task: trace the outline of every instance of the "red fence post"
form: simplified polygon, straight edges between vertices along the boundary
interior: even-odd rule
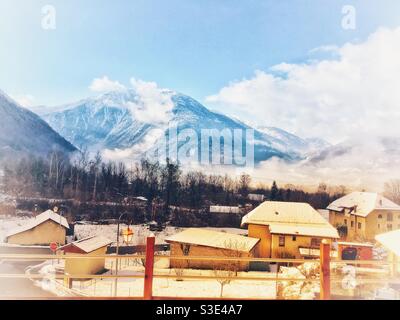
[[[320,299],[323,300],[329,300],[331,294],[330,289],[330,258],[331,248],[330,244],[327,240],[323,240],[321,243],[320,248]]]
[[[153,236],[147,237],[146,248],[145,272],[144,285],[144,299],[147,300],[151,300],[153,296],[152,294],[153,282],[154,259],[155,238],[154,234]]]

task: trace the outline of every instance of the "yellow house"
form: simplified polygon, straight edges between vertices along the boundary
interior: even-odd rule
[[[48,210],[31,219],[22,225],[9,232],[6,236],[6,242],[10,244],[25,245],[48,245],[53,242],[64,246],[66,239],[66,230],[70,228],[67,221],[65,218],[51,210]]]
[[[82,258],[70,258],[66,257],[64,272],[71,282],[75,275],[91,275],[99,273],[105,269],[105,258],[100,258],[96,259],[91,257],[106,255],[107,247],[113,242],[102,236],[93,236],[88,238],[87,238],[71,243],[59,248],[58,251],[63,253],[66,255],[82,256]],[[89,256],[89,259],[84,258]]]
[[[335,227],[344,229],[345,233],[342,237],[349,241],[361,241],[366,240],[373,241],[376,235],[390,231],[400,229],[400,206],[386,198],[376,193],[360,192],[354,192],[343,197],[335,201],[328,206],[329,214],[329,222]]]
[[[256,246],[260,239],[252,238],[229,233],[197,228],[189,228],[179,233],[169,237],[165,241],[171,245],[171,257],[177,256],[212,257],[234,258],[237,257],[253,257],[256,249]],[[180,260],[171,258],[170,265],[171,268],[217,269],[227,270],[231,268],[233,264],[236,271],[243,270],[247,270],[249,266],[249,262],[242,262],[238,263],[233,260],[228,261],[214,260]]]
[[[314,209],[308,204],[304,203],[276,202],[268,201],[263,203],[248,214],[242,218],[242,226],[248,226],[248,236],[261,239],[258,248],[258,256],[264,258],[301,258],[308,255],[303,253],[312,251],[301,249],[308,249],[319,248],[322,239],[326,239],[329,241],[339,238],[337,230],[333,227]]]

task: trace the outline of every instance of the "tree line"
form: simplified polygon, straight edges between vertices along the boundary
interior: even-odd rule
[[[120,204],[134,197],[146,197],[147,202],[146,212],[150,215],[156,203],[158,214],[167,221],[175,209],[197,211],[206,210],[212,204],[231,206],[244,205],[250,202],[247,197],[249,193],[263,194],[267,200],[280,201],[308,202],[315,208],[326,208],[329,203],[346,193],[345,186],[334,187],[321,183],[316,191],[309,192],[293,185],[286,185],[280,188],[275,181],[271,186],[261,185],[253,186],[251,177],[245,173],[235,179],[227,175],[221,175],[215,174],[207,175],[200,171],[194,171],[184,172],[180,165],[167,159],[165,163],[154,162],[145,159],[128,167],[123,162],[104,161],[99,153],[92,157],[85,150],[72,159],[60,152],[53,152],[46,158],[33,156],[22,158],[12,165],[8,164],[3,167],[3,187],[5,192],[17,198],[28,197],[36,197],[52,199],[67,199],[85,203],[101,203],[108,202]]]

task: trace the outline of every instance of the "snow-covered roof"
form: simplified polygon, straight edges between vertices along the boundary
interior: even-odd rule
[[[284,234],[323,237],[332,238],[339,238],[337,230],[332,226],[314,209],[308,203],[280,202],[266,201],[242,218],[242,225],[254,224],[263,225],[268,225],[271,233],[276,234]]]
[[[340,245],[348,246],[365,247],[374,247],[374,245],[370,243],[354,242],[338,241],[337,244]]]
[[[323,237],[330,238],[339,238],[338,232],[335,228],[330,225],[319,225],[315,226],[303,225],[294,225],[280,224],[272,223],[269,227],[271,234],[297,235],[302,236],[318,237],[325,238]]]
[[[386,198],[382,196],[377,193],[361,192],[353,192],[343,197],[338,199],[330,204],[327,209],[340,212],[346,209],[352,209],[352,214],[364,217],[368,216],[372,211],[377,210],[391,210],[400,211],[400,206]]]
[[[142,196],[137,196],[139,197],[134,197],[134,199],[141,201],[148,201],[148,199]]]
[[[317,210],[318,212],[325,220],[329,221],[329,210],[327,209],[319,209]]]
[[[265,195],[263,194],[254,194],[250,193],[249,195],[248,193],[248,198],[249,200],[258,201],[264,201],[265,197]]]
[[[380,243],[388,250],[394,253],[395,255],[400,256],[400,230],[396,230],[381,234],[375,236],[375,239]]]
[[[106,246],[110,245],[113,242],[108,239],[108,238],[101,236],[94,236],[79,240],[61,247],[60,246],[59,250],[66,250],[66,248],[73,246],[78,248],[85,252],[85,253],[89,253]]]
[[[6,236],[7,237],[21,233],[32,229],[49,220],[51,220],[58,224],[60,224],[67,229],[69,229],[69,225],[66,219],[60,215],[51,210],[48,210],[31,219],[30,219],[23,225],[13,229],[8,232]]]
[[[231,249],[240,251],[247,252],[251,251],[254,247],[261,239],[247,237],[235,234],[228,233],[196,228],[190,228],[181,232],[169,237],[164,240],[167,242],[177,242],[210,247],[225,249]]]

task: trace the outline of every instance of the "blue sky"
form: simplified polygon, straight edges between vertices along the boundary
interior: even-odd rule
[[[283,62],[300,64],[316,57],[308,53],[315,47],[334,44],[340,46],[349,41],[363,41],[380,26],[394,27],[400,23],[400,2],[396,0],[375,1],[371,0],[350,1],[290,0],[273,1],[237,0],[128,0],[44,0],[0,0],[0,89],[14,96],[31,95],[35,104],[55,105],[73,101],[93,94],[88,88],[94,78],[106,76],[127,85],[131,77],[156,82],[161,86],[185,93],[201,101],[235,80],[252,77],[256,69],[267,71],[270,67]],[[48,4],[54,5],[57,11],[57,30],[46,31],[41,28],[42,7]],[[357,28],[353,30],[344,30],[341,25],[343,5],[354,5],[357,10]]]

